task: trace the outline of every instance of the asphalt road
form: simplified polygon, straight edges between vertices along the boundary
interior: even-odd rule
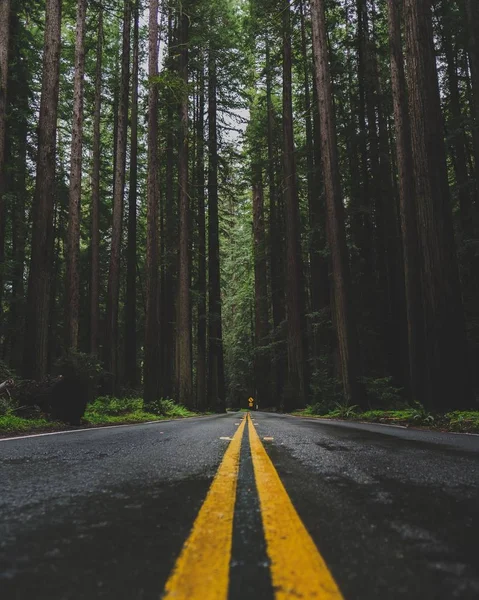
[[[264,515],[269,500],[276,502],[277,491],[261,496],[261,484],[267,491],[272,476],[260,472],[252,442],[253,430],[240,425],[243,413],[186,420],[0,441],[0,599],[160,599],[201,509],[227,496],[207,494],[217,470],[234,468],[225,464],[236,443],[240,468],[234,476],[233,524],[229,550],[222,552],[229,562],[228,599],[268,600],[275,595],[273,549]],[[479,436],[430,433],[383,426],[342,424],[260,413],[253,414],[257,432],[299,516],[311,536],[341,593],[336,598],[370,600],[374,598],[403,599],[479,599]],[[282,507],[272,512],[272,529],[290,524],[282,522]],[[276,590],[276,598],[297,598],[293,591]],[[231,486],[231,472],[225,471],[225,483]],[[197,548],[198,561],[209,558]],[[221,505],[219,522],[228,511]],[[294,555],[283,557],[294,562]]]

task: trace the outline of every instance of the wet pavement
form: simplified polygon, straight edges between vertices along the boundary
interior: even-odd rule
[[[241,414],[229,415],[0,441],[0,599],[160,598],[164,585],[199,510],[229,442],[236,430]],[[382,426],[332,423],[256,412],[256,428],[300,516],[320,550],[346,600],[379,598],[430,599],[479,598],[479,436],[443,434]],[[261,523],[247,444],[242,445],[233,540],[230,597],[239,598],[238,587],[245,585],[243,597],[265,599],[274,594],[265,570],[265,551],[259,530]]]

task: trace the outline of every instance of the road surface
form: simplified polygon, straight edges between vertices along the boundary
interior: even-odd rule
[[[399,599],[479,599],[479,436],[444,434],[383,426],[336,423],[254,412],[251,419],[237,413],[188,420],[55,434],[0,441],[0,599],[107,599],[156,600],[162,598],[276,600],[301,597],[344,600]]]

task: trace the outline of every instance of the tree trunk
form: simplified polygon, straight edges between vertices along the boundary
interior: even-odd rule
[[[175,397],[177,392],[176,379],[176,319],[178,252],[178,227],[176,209],[176,203],[174,198],[175,180],[175,137],[177,121],[174,116],[173,106],[175,101],[173,94],[168,95],[166,131],[166,168],[165,197],[162,219],[163,226],[162,231],[162,275],[160,320],[161,334],[161,380],[160,384],[161,396],[165,398]],[[168,19],[168,68],[172,76],[176,76],[177,68],[175,58],[177,41],[175,35],[173,15],[173,9],[170,5]]]
[[[65,343],[66,349],[76,350],[78,345],[79,310],[80,288],[79,261],[81,202],[82,178],[83,119],[84,91],[86,6],[86,0],[78,0],[77,7],[75,54],[74,92],[70,179],[68,227],[66,248]]]
[[[297,406],[305,406],[308,393],[307,356],[307,345],[305,327],[303,268],[301,250],[299,215],[299,203],[297,190],[293,122],[292,97],[292,62],[290,0],[285,0],[283,16],[283,139],[284,147],[283,152],[284,186],[286,213],[287,282],[288,364],[288,389],[285,397],[284,406],[285,410],[289,410]]]
[[[283,229],[280,217],[280,200],[276,183],[276,170],[277,156],[275,151],[276,147],[274,138],[275,130],[275,118],[272,97],[272,70],[269,39],[266,38],[266,62],[265,69],[266,73],[267,115],[268,174],[269,192],[269,248],[273,329],[274,339],[282,338],[281,327],[285,319],[284,291],[283,278],[283,256],[282,252],[283,246],[282,235]],[[273,352],[273,371],[274,393],[278,407],[283,394],[285,365],[281,350],[277,351],[276,346]]]
[[[457,52],[450,29],[450,25],[445,22],[442,31],[442,40],[445,55],[450,98],[449,102],[451,117],[449,125],[449,133],[452,138],[451,144],[453,152],[453,164],[457,196],[459,201],[460,213],[460,220],[465,238],[470,241],[473,236],[474,222],[472,213],[473,209],[466,158],[466,139],[463,127],[463,117],[461,107],[461,98],[457,68]]]
[[[209,158],[208,171],[208,271],[209,278],[208,285],[209,293],[208,310],[208,405],[218,412],[225,412],[225,397],[224,364],[222,330],[222,313],[220,271],[218,195],[218,149],[217,126],[217,79],[215,49],[210,48],[208,62],[208,120],[209,124],[208,153]]]
[[[118,112],[118,122],[114,184],[113,210],[111,244],[107,297],[105,354],[107,367],[111,380],[111,393],[115,393],[118,386],[118,361],[119,333],[118,322],[120,287],[120,260],[122,231],[125,179],[129,89],[131,13],[131,0],[124,0],[122,61],[121,65],[121,79]]]
[[[3,326],[3,310],[2,305],[4,278],[5,226],[5,217],[6,213],[4,203],[4,195],[6,182],[5,167],[5,146],[6,140],[7,104],[8,68],[10,25],[10,0],[0,0],[0,326]]]
[[[364,399],[359,379],[359,347],[355,323],[351,306],[351,287],[344,221],[344,207],[342,202],[333,104],[332,87],[329,63],[325,9],[325,0],[311,0],[313,35],[313,51],[315,55],[315,80],[319,104],[322,150],[323,171],[325,186],[328,237],[331,253],[334,293],[334,310],[340,360],[340,367],[344,396],[348,402],[364,406]]]
[[[134,11],[133,52],[132,83],[130,172],[129,188],[128,219],[127,262],[127,274],[125,308],[125,382],[131,389],[136,389],[138,382],[136,317],[137,275],[136,268],[137,262],[137,217],[138,153],[138,96],[139,74],[139,0],[136,0]]]
[[[189,234],[190,214],[188,180],[188,46],[189,39],[188,32],[189,17],[182,11],[180,15],[180,77],[184,86],[179,108],[180,127],[179,134],[179,173],[178,173],[180,224],[178,311],[178,364],[179,398],[180,402],[189,407],[193,407],[192,368],[192,342],[191,337],[192,325],[190,287],[191,282],[190,269]]]
[[[321,248],[320,221],[321,185],[320,178],[315,180],[315,158],[312,114],[311,93],[308,52],[308,42],[306,34],[306,29],[303,0],[300,0],[301,35],[301,45],[304,73],[303,72],[305,101],[304,105],[305,115],[307,170],[307,178],[309,221],[311,233],[309,253],[310,269],[309,277],[310,303],[311,312],[314,316],[312,320],[313,326],[312,342],[313,341],[312,355],[316,363],[319,356],[319,339],[316,325],[318,320],[317,316],[321,308],[321,287],[324,283],[321,274]]]
[[[443,409],[455,406],[467,406],[471,400],[469,360],[466,344],[464,316],[455,245],[447,174],[443,116],[441,110],[433,37],[431,0],[406,0],[405,4],[409,101],[413,157],[416,186],[415,199],[420,237],[421,277],[424,314],[423,324],[425,339],[424,402],[427,406]]]
[[[269,357],[265,348],[268,344],[268,332],[269,328],[267,282],[267,261],[264,218],[264,197],[262,171],[260,164],[254,164],[252,168],[253,188],[253,222],[254,244],[254,269],[255,291],[255,354],[254,361],[255,365],[256,403],[263,407],[269,407],[271,403],[270,393],[271,385],[269,377]]]
[[[90,352],[96,356],[99,348],[99,332],[100,310],[99,300],[100,292],[100,181],[101,159],[101,135],[100,131],[101,121],[102,89],[103,30],[103,8],[101,0],[98,11],[96,70],[95,79],[95,90],[93,128],[92,188],[91,225],[91,271],[90,294]]]
[[[27,115],[29,98],[29,91],[24,80],[20,79],[22,82],[15,97],[16,106],[20,109],[21,119],[17,127],[18,150],[16,154],[14,200],[11,206],[12,216],[12,251],[13,259],[12,282],[12,291],[9,320],[10,344],[10,365],[16,372],[21,372],[24,332],[25,293],[24,286],[25,260],[26,230],[27,167],[28,127]],[[26,72],[22,69],[20,76],[26,76]],[[18,17],[15,22],[18,28]]]
[[[61,31],[61,0],[47,0],[41,100],[38,133],[38,142],[35,195],[32,214],[33,220],[30,270],[28,288],[27,313],[23,370],[26,378],[40,378],[45,375],[47,366],[50,295],[50,279],[52,255],[53,214],[55,187],[56,136],[59,87]]]
[[[474,104],[473,108],[474,118],[474,137],[476,161],[476,173],[479,169],[479,5],[477,0],[465,0],[469,36],[468,41],[468,47],[469,61],[471,73],[473,97]]]
[[[158,313],[159,249],[158,233],[159,219],[158,153],[158,85],[150,84],[148,100],[148,158],[147,201],[147,291],[145,337],[144,374],[144,400],[148,403],[158,399],[159,381],[158,375],[159,369]],[[150,0],[149,13],[149,65],[148,70],[150,81],[158,76],[158,0]]]
[[[204,410],[206,406],[206,388],[207,330],[207,292],[206,269],[206,232],[205,209],[205,176],[204,145],[205,127],[204,123],[205,103],[205,82],[204,67],[202,63],[199,74],[199,88],[198,92],[199,100],[197,127],[197,173],[196,178],[197,182],[198,226],[198,283],[197,287],[198,297],[197,362],[197,406],[199,410]]]
[[[388,0],[388,20],[391,58],[391,70],[396,136],[396,152],[398,161],[400,214],[404,270],[408,340],[409,389],[414,400],[420,401],[423,395],[422,381],[424,366],[424,343],[422,329],[422,306],[420,294],[420,278],[417,218],[414,204],[415,198],[413,163],[411,139],[411,127],[407,102],[407,91],[402,46],[399,8],[401,0]]]

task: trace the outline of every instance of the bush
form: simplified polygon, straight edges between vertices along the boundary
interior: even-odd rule
[[[107,396],[103,396],[95,399],[95,402],[90,403],[89,412],[96,413],[97,415],[110,416],[114,416],[143,411],[144,407],[143,399],[139,398],[118,398]]]
[[[402,389],[393,385],[392,381],[392,377],[376,378],[365,377],[361,379],[366,388],[367,396],[370,405],[378,408],[389,409],[399,408],[404,405],[404,401],[401,395]]]
[[[11,413],[18,409],[18,404],[15,399],[11,398],[7,395],[3,395],[5,396],[0,396],[0,417]]]
[[[193,413],[183,406],[175,403],[172,399],[160,399],[148,404],[145,408],[147,411],[159,416],[178,417],[184,417],[192,415]]]

